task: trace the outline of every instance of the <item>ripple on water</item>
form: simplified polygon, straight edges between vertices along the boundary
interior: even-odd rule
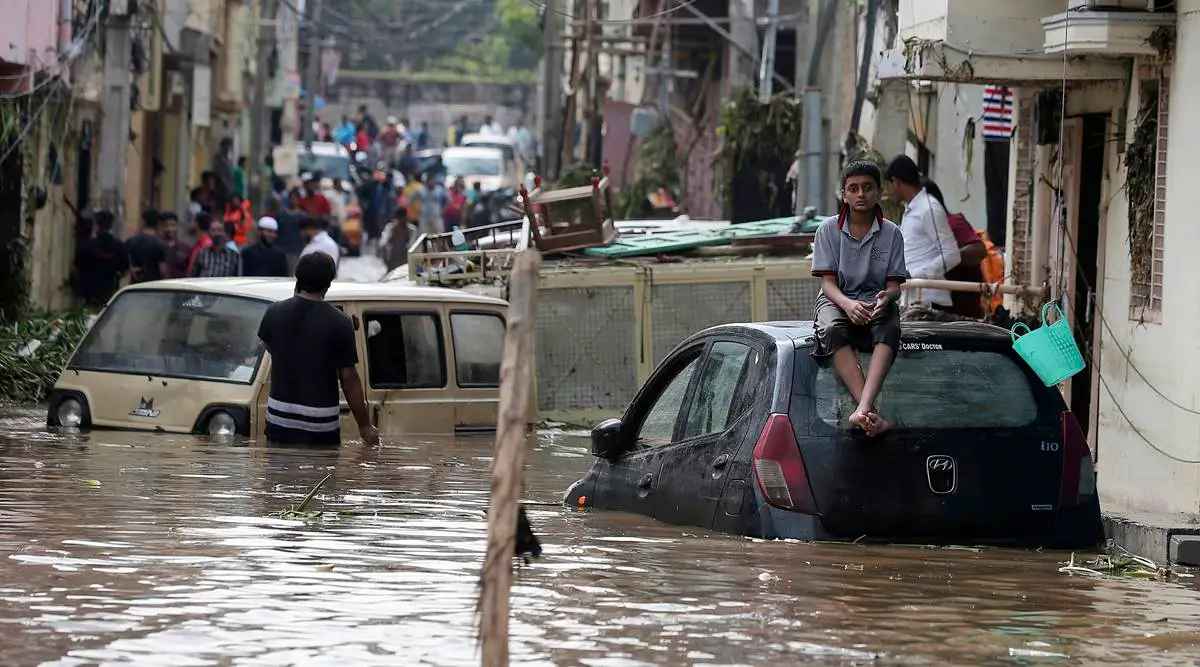
[[[0,417],[0,656],[0,664],[76,665],[113,662],[172,665],[402,664],[478,664],[473,623],[483,545],[491,447],[487,439],[414,439],[372,449],[350,444],[339,451],[264,450],[182,437],[132,433],[52,434],[41,432],[40,416]],[[703,533],[630,515],[556,508],[562,491],[589,464],[587,432],[551,431],[531,447],[524,498],[540,503],[528,512],[547,549],[544,557],[518,570],[512,593],[513,663],[611,665],[682,663],[723,665],[802,662],[969,663],[1062,661],[1178,664],[1200,660],[1200,606],[1195,585],[1063,577],[1055,571],[1065,554],[996,549],[964,550],[769,542]],[[310,521],[271,516],[295,504],[327,472],[334,474],[308,509],[324,513]]]

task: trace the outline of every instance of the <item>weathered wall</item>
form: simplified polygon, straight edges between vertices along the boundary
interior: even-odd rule
[[[1163,293],[1161,323],[1130,321],[1130,268],[1128,246],[1128,211],[1123,192],[1114,192],[1108,212],[1108,234],[1104,251],[1106,264],[1102,310],[1116,337],[1105,336],[1100,360],[1102,373],[1113,393],[1100,389],[1099,484],[1102,500],[1139,510],[1195,513],[1200,511],[1200,465],[1171,460],[1168,455],[1194,461],[1200,460],[1200,416],[1170,405],[1133,372],[1117,346],[1129,352],[1133,364],[1167,397],[1191,410],[1200,410],[1200,338],[1200,301],[1196,297],[1195,257],[1200,256],[1200,236],[1195,227],[1195,211],[1200,209],[1200,190],[1193,185],[1199,175],[1192,148],[1200,144],[1200,126],[1191,121],[1200,113],[1200,89],[1192,84],[1200,78],[1200,0],[1179,2],[1177,45],[1169,99],[1169,145],[1166,163],[1167,191],[1163,261]],[[1139,108],[1136,88],[1129,109]],[[1120,415],[1123,409],[1141,435]],[[1141,436],[1167,453],[1155,452]],[[1133,113],[1126,133],[1133,134]],[[1124,183],[1123,173],[1114,180]]]
[[[935,152],[930,176],[941,187],[950,211],[963,213],[975,229],[985,229],[987,225],[986,208],[986,190],[984,182],[984,148],[981,119],[983,86],[946,83],[939,83],[936,119],[932,134],[935,139],[932,148]],[[973,140],[963,145],[968,121],[973,119],[976,128]]]

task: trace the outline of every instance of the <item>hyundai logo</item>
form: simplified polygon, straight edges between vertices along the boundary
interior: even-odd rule
[[[926,466],[927,479],[930,490],[936,494],[950,494],[955,492],[957,488],[957,469],[955,460],[951,456],[938,454],[927,457]]]

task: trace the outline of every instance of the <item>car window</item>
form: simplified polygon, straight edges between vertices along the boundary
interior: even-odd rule
[[[663,446],[672,442],[676,422],[682,407],[691,378],[699,364],[700,360],[699,356],[691,361],[672,378],[657,398],[643,421],[638,433],[637,443],[641,446]]]
[[[687,439],[707,434],[721,432],[739,415],[734,405],[751,350],[749,346],[734,342],[721,341],[713,344],[704,362],[703,370],[687,418],[682,438]]]
[[[391,389],[398,388],[432,388],[445,386],[445,362],[439,320],[436,314],[420,313],[367,313],[366,318],[366,340],[369,384],[373,388]]]
[[[456,362],[456,372],[459,386],[468,387],[498,387],[505,332],[505,324],[503,319],[497,315],[470,313],[452,313],[451,318],[451,330]]]
[[[1037,403],[1028,377],[1012,358],[997,352],[956,350],[933,350],[904,353],[897,358],[882,388],[877,407],[882,414],[902,428],[942,429],[955,428],[1013,428],[1028,425],[1037,419]],[[815,386],[816,417],[830,426],[847,429],[846,420],[855,408],[855,404],[831,367],[818,368]],[[870,357],[862,354],[860,362],[865,369]]]
[[[269,303],[240,297],[181,291],[134,291],[125,291],[110,305],[79,347],[70,364],[71,368],[89,370],[247,383],[253,381],[264,347],[258,338],[257,331]]]

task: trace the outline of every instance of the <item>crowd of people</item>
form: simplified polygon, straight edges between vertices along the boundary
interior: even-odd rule
[[[148,208],[142,212],[139,231],[123,242],[113,234],[115,216],[110,210],[99,210],[81,217],[72,283],[76,293],[85,303],[96,308],[105,304],[127,276],[130,283],[189,277],[290,277],[299,257],[314,252],[325,252],[338,262],[342,248],[329,232],[333,206],[322,191],[320,179],[311,177],[290,192],[277,193],[267,204],[267,214],[256,218],[246,191],[245,161],[231,159],[232,141],[223,139],[211,169],[202,174],[199,185],[191,191],[189,205],[182,223],[176,213]]]
[[[406,118],[389,117],[381,125],[363,105],[353,118],[346,117],[335,127],[317,121],[317,139],[343,144],[352,156],[363,155],[373,170],[356,184],[313,171],[288,180],[274,173],[270,160],[263,167],[272,187],[257,214],[249,198],[246,157],[235,156],[233,139],[223,137],[209,167],[191,193],[182,219],[173,212],[148,209],[142,212],[139,231],[123,242],[114,235],[114,213],[103,209],[81,217],[72,283],[80,299],[93,306],[103,305],[127,276],[132,283],[181,277],[290,276],[300,256],[316,251],[327,252],[337,263],[346,251],[357,251],[371,244],[389,270],[406,263],[409,241],[417,234],[434,234],[491,223],[491,201],[479,182],[467,184],[461,177],[448,182],[441,163],[418,153],[435,145],[458,146],[469,133],[509,137],[521,156],[533,156],[533,134],[521,124],[506,130],[490,115],[474,126],[464,114],[448,127],[444,139],[437,143],[425,121],[415,128]]]

